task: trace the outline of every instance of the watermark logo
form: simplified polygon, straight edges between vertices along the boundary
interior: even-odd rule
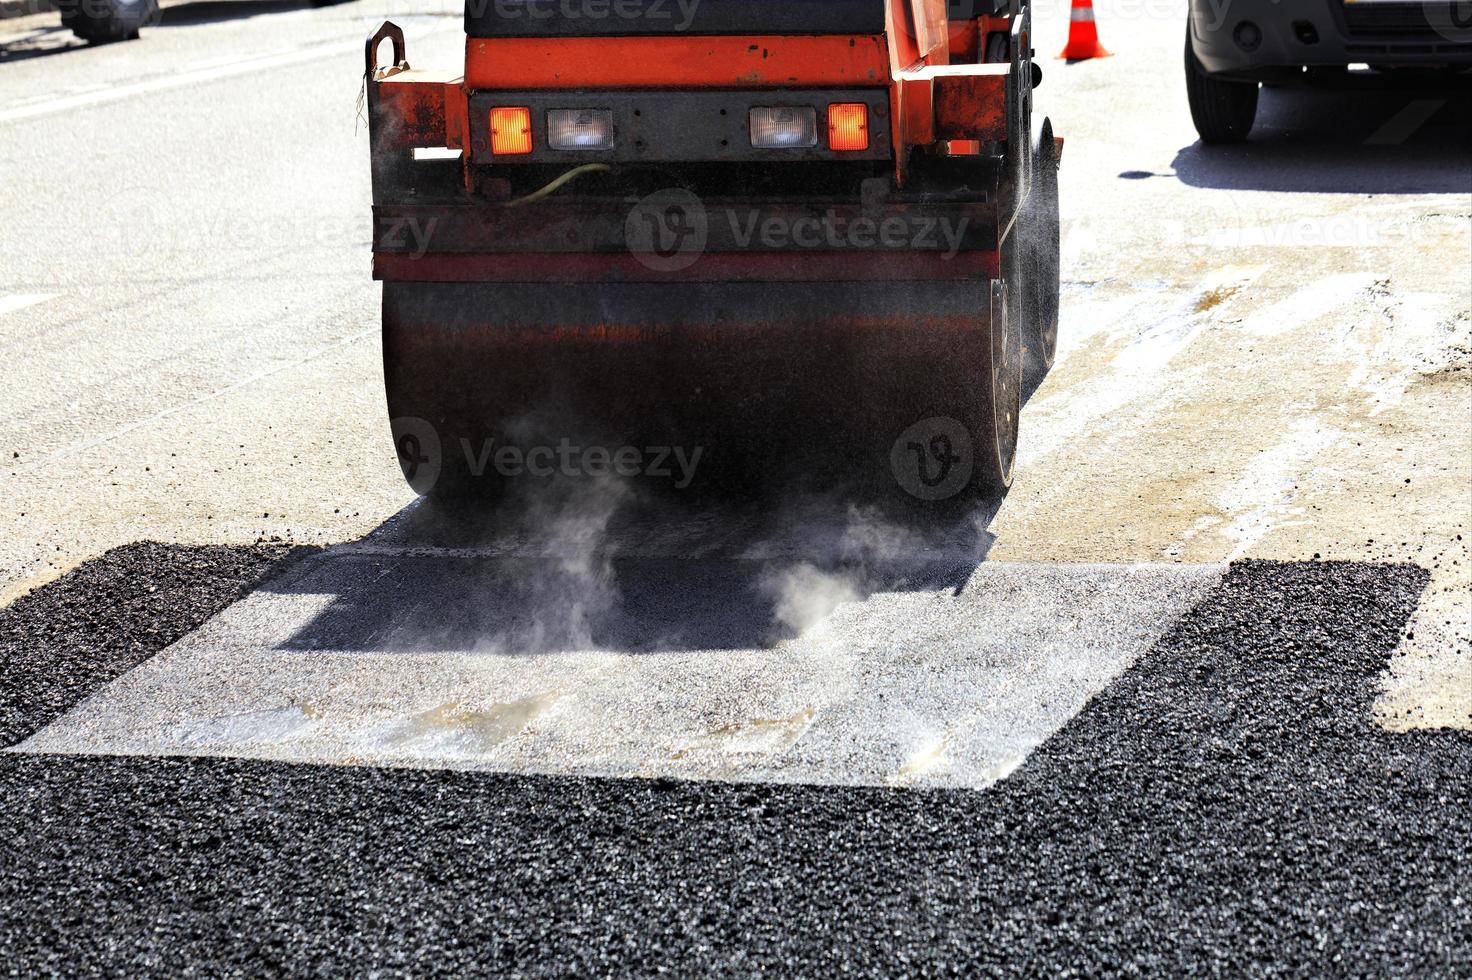
[[[512,24],[536,24],[556,20],[592,26],[614,22],[645,22],[662,33],[678,33],[690,30],[702,0],[469,0],[465,11],[470,19],[491,19]]]
[[[431,422],[411,415],[393,418],[390,423],[395,452],[406,481],[417,494],[430,494],[449,467],[452,472],[474,479],[507,479],[598,478],[617,477],[667,481],[676,489],[686,489],[694,480],[705,453],[705,446],[653,445],[582,445],[569,438],[531,444],[512,443],[497,436],[474,438],[446,434],[444,439]]]
[[[895,479],[906,492],[921,500],[934,501],[953,497],[969,484],[973,473],[974,455],[970,436],[963,423],[948,417],[932,417],[918,422],[908,428],[895,440],[890,453],[890,464]]]
[[[458,440],[469,474],[480,479],[491,473],[504,478],[530,477],[544,479],[558,476],[599,478],[612,476],[670,480],[676,489],[685,489],[693,481],[705,447],[661,446],[582,446],[565,437],[556,443],[527,446],[499,442],[493,437],[482,439],[478,447],[472,440],[463,437]]]
[[[867,216],[848,217],[831,209],[820,215],[763,215],[754,211],[743,214],[728,208],[725,213],[732,241],[746,249],[754,243],[765,249],[902,250],[923,250],[938,253],[944,259],[954,258],[962,246],[969,222],[968,217],[926,216],[903,217],[894,215],[880,219]]]
[[[435,216],[424,219],[412,215],[408,216],[385,216],[377,219],[378,233],[377,247],[418,259],[426,254],[439,219]]]
[[[94,223],[97,233],[108,238],[111,253],[120,256],[138,258],[156,254],[162,248],[172,247],[177,231],[165,222],[156,208],[156,198],[143,188],[130,188],[112,196],[98,211]]]
[[[430,492],[438,481],[442,465],[441,444],[435,428],[426,420],[415,417],[398,417],[391,420],[390,426],[397,456],[406,480],[415,492],[422,495]]]
[[[1429,26],[1439,35],[1449,41],[1458,44],[1472,43],[1472,0],[1455,0],[1451,2],[1428,0],[1423,6]]]
[[[969,217],[898,215],[875,217],[829,209],[820,214],[791,214],[719,206],[712,213],[694,193],[681,189],[664,189],[637,200],[626,215],[624,232],[627,248],[645,267],[657,272],[677,272],[692,266],[710,245],[712,230],[722,242],[743,250],[756,248],[766,251],[925,251],[947,260],[955,257],[966,244]]]
[[[142,186],[120,190],[99,207],[89,220],[89,227],[108,244],[109,254],[134,258],[175,252],[192,253],[202,248],[258,254],[289,249],[356,250],[365,246],[365,217],[349,212],[309,213],[298,209],[266,216],[245,205],[225,201],[215,206],[179,212],[162,210],[156,188]],[[440,218],[409,216],[376,217],[372,226],[380,249],[418,259],[430,251]]]
[[[700,199],[695,194],[682,189],[672,188],[655,192],[638,200],[629,211],[625,221],[625,240],[628,248],[640,263],[654,272],[675,272],[688,268],[698,260],[705,250],[709,235],[708,216]]]

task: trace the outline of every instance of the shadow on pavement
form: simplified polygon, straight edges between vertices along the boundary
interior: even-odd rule
[[[264,587],[266,592],[332,597],[278,648],[372,652],[456,651],[516,655],[583,650],[631,652],[765,648],[826,617],[839,603],[883,592],[959,591],[984,558],[992,536],[972,525],[922,531],[840,506],[824,516],[814,508],[792,515],[627,508],[611,514],[585,503],[552,509],[459,511],[421,500],[357,543],[332,549],[302,575],[288,575]]]
[[[1208,146],[1198,142],[1181,149],[1173,160],[1175,176],[1188,185],[1223,189],[1372,194],[1461,193],[1472,191],[1472,152],[1467,135],[1472,129],[1472,75],[1437,79],[1420,76],[1384,76],[1354,71],[1338,83],[1327,87],[1263,87],[1254,129],[1247,143],[1235,146]],[[1127,171],[1126,179],[1153,175]]]
[[[0,65],[86,49],[93,46],[78,38],[68,29],[61,27],[59,23],[54,26],[34,30],[0,44]]]

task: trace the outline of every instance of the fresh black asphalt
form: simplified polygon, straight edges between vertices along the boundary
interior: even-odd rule
[[[985,792],[680,783],[285,765],[239,760],[0,755],[0,964],[16,973],[495,972],[509,974],[867,973],[1002,974],[1129,972],[1472,975],[1472,734],[1455,731],[1385,733],[1370,720],[1378,682],[1427,577],[1414,566],[1250,563],[1236,564],[1213,593],[1004,782]],[[98,597],[61,582],[0,613],[8,667],[3,707],[10,741],[209,612],[264,569],[265,554],[218,549],[218,565],[115,555]],[[154,565],[209,586],[158,605],[152,628],[107,611],[147,603]]]
[[[56,718],[86,696],[184,636],[267,577],[278,564],[299,549],[267,542],[253,547],[167,545],[145,542],[111,551],[0,610],[0,746],[15,743]]]

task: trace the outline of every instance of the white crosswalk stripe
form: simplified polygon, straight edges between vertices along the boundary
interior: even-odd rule
[[[0,294],[0,315],[18,311],[54,298],[56,294],[48,293],[19,293],[17,294]]]

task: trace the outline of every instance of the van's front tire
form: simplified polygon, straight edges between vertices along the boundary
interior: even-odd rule
[[[1188,103],[1194,124],[1203,144],[1231,144],[1245,141],[1253,125],[1259,98],[1259,83],[1217,78],[1206,71],[1192,49],[1190,27],[1188,23],[1185,44],[1185,68]]]

